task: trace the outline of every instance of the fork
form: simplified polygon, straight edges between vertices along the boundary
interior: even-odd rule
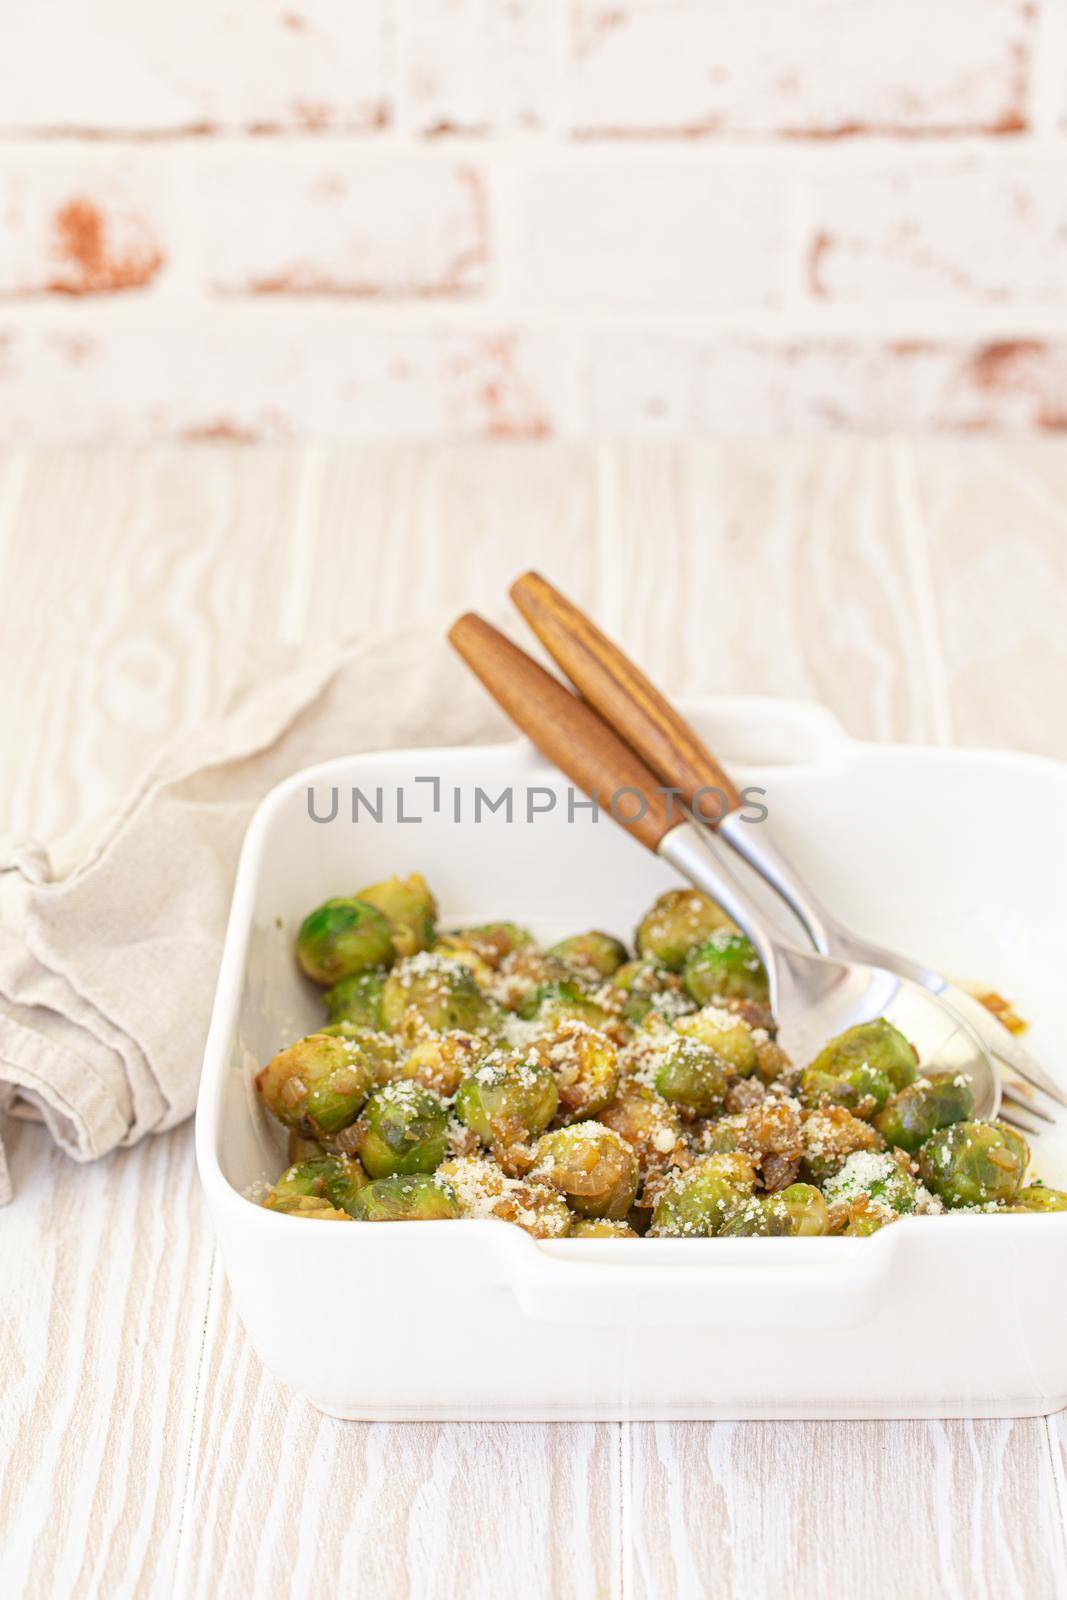
[[[814,949],[825,956],[877,965],[912,980],[945,1000],[971,1027],[996,1060],[1002,1076],[1003,1095],[1028,1131],[1039,1131],[1028,1123],[1024,1113],[1050,1124],[1056,1120],[1039,1098],[1040,1093],[1067,1107],[1067,1095],[982,1003],[938,972],[849,931],[830,913],[769,837],[766,826],[755,827],[741,821],[742,799],[735,785],[691,727],[623,652],[541,575],[530,571],[511,585],[511,596],[528,624],[585,700],[617,731],[703,827],[754,869],[795,914]],[[720,816],[712,816],[701,802],[709,793],[715,793]]]

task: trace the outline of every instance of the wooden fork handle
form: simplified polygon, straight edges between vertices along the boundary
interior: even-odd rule
[[[682,799],[702,820],[715,825],[743,803],[732,781],[688,723],[613,642],[606,637],[583,612],[536,572],[528,572],[512,585],[510,595],[535,634],[581,694],[645,761],[659,782],[676,788]]]
[[[461,616],[449,632],[449,640],[508,715],[573,783],[653,852],[665,834],[684,819],[658,785],[656,777],[599,715],[492,625],[472,612]]]

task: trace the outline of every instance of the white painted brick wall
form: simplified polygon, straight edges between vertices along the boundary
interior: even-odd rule
[[[122,0],[37,0],[0,18],[0,439],[284,438],[313,433],[392,437],[749,433],[829,429],[1067,428],[1067,0],[212,0],[167,7]]]

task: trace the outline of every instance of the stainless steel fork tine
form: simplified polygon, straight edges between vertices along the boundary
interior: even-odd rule
[[[1049,1096],[1061,1106],[1067,1107],[1067,1092],[1056,1083],[982,1003],[957,985],[953,985],[945,997],[971,1026],[990,1052],[1022,1079]]]
[[[999,1120],[1009,1124],[1024,1133],[1036,1138],[1044,1132],[1042,1125],[1031,1114],[1012,1104],[1006,1108],[1002,1107]]]
[[[1002,1101],[1010,1102],[1013,1107],[1022,1109],[1029,1115],[1040,1119],[1047,1124],[1055,1125],[1058,1119],[1047,1111],[1026,1093],[1007,1079],[1002,1078]]]

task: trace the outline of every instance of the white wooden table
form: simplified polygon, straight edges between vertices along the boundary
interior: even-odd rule
[[[975,441],[929,444],[836,442],[752,447],[309,448],[275,453],[223,449],[0,455],[0,828],[50,839],[113,801],[170,732],[203,718],[252,673],[263,643],[357,633],[365,625],[498,604],[509,577],[534,562],[572,592],[672,690],[787,693],[825,700],[853,733],[874,738],[995,743],[1067,755],[1067,444]],[[601,1425],[357,1425],[326,1420],[273,1382],[250,1351],[230,1304],[195,1181],[190,1125],[85,1169],[56,1154],[38,1126],[7,1126],[17,1197],[0,1221],[0,1594],[44,1596],[379,1596],[588,1595],[842,1597],[1067,1595],[1067,1426],[1061,1418],[1017,1422]]]

